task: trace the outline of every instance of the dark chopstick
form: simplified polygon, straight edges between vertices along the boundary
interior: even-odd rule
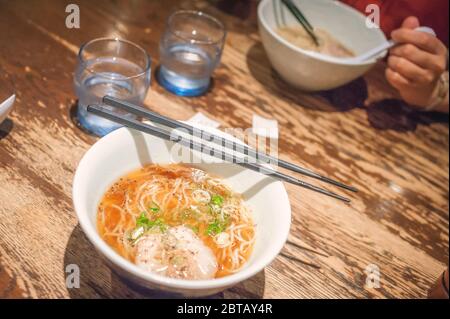
[[[312,39],[317,46],[319,46],[319,43],[318,38],[315,33],[313,27],[306,18],[298,7],[290,0],[281,0],[286,6],[289,10],[303,27]]]
[[[210,136],[211,138],[210,142],[217,144],[243,154],[251,158],[263,161],[274,163],[278,166],[333,185],[355,192],[357,192],[357,189],[351,186],[346,185],[342,183],[321,175],[310,170],[266,154],[261,152],[256,151],[248,147],[222,137],[219,137],[182,122],[174,120],[157,113],[151,111],[145,108],[110,96],[105,96],[102,101],[108,105],[124,110],[136,115],[150,120],[153,122],[172,128],[181,128],[197,136]]]
[[[186,140],[180,136],[177,138],[167,130],[154,126],[149,125],[133,119],[127,118],[123,115],[114,112],[98,105],[90,105],[87,107],[87,111],[130,128],[179,144],[194,150],[201,150],[201,152],[225,161],[236,164],[249,169],[274,178],[283,181],[332,197],[345,202],[350,203],[349,199],[321,188],[302,181],[293,177],[278,172],[272,169],[256,164],[243,161],[235,156],[223,151],[198,142],[193,141],[192,139]]]
[[[313,30],[314,29],[313,27],[307,19],[303,14],[301,10],[290,0],[281,0],[285,3],[289,3],[292,7],[294,11],[298,14],[301,19],[302,19],[309,29]]]

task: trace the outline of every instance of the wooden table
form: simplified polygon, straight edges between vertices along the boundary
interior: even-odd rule
[[[252,114],[277,119],[280,129],[280,156],[356,186],[361,192],[351,195],[352,205],[347,205],[300,188],[286,185],[292,206],[293,218],[289,242],[275,261],[260,274],[214,297],[291,298],[387,298],[425,297],[429,287],[447,266],[449,237],[448,199],[449,165],[449,129],[447,116],[414,112],[395,99],[395,94],[384,81],[382,64],[364,78],[338,90],[314,95],[302,94],[288,87],[272,70],[262,47],[255,24],[233,16],[205,1],[78,1],[81,13],[81,29],[66,29],[65,22],[67,1],[1,1],[0,5],[0,92],[3,97],[15,90],[17,97],[14,111],[0,127],[0,297],[65,298],[90,297],[168,297],[159,293],[144,291],[122,281],[105,266],[79,227],[72,205],[71,191],[74,172],[81,157],[96,140],[76,127],[73,122],[75,99],[72,83],[78,48],[84,41],[101,36],[120,36],[142,45],[153,58],[154,67],[159,63],[158,44],[167,16],[175,9],[192,8],[203,10],[220,18],[229,30],[221,65],[215,72],[213,89],[200,98],[181,98],[166,92],[154,80],[145,102],[149,108],[178,119],[186,119],[199,111],[221,122],[223,127],[251,127]],[[81,288],[68,290],[65,285],[65,265],[78,264],[81,271]],[[376,264],[381,276],[379,289],[368,287],[366,268]]]

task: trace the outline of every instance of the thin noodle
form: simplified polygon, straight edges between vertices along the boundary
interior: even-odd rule
[[[142,237],[138,238],[134,243],[129,240],[129,236],[136,226],[136,220],[143,212],[152,219],[160,218],[169,226],[185,225],[197,230],[197,234],[214,253],[219,267],[216,277],[222,277],[240,270],[244,266],[250,255],[255,239],[255,229],[249,209],[245,205],[240,195],[236,194],[218,178],[214,178],[199,170],[180,165],[171,165],[165,166],[149,165],[124,177],[112,186],[105,195],[99,207],[97,221],[100,234],[109,245],[125,258],[134,261],[135,255],[135,246]],[[204,202],[196,202],[192,194],[197,190],[205,191],[212,195],[217,194],[225,198],[222,207],[216,208]],[[221,238],[209,235],[207,231],[209,225],[218,221],[227,222]],[[164,257],[164,249],[160,257]]]

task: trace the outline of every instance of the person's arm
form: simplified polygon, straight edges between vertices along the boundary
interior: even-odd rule
[[[409,17],[403,23],[401,28],[392,32],[391,36],[393,40],[401,44],[391,49],[386,72],[386,77],[390,84],[398,90],[402,98],[408,103],[424,111],[432,111],[449,112],[448,79],[447,63],[448,55],[448,51],[446,47],[440,40],[433,36],[422,32],[415,31],[413,30],[421,25],[416,17]]]

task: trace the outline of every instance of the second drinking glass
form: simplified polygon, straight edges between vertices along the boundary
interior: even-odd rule
[[[158,74],[158,79],[161,85],[169,91],[182,96],[197,96],[206,92],[210,85],[211,74],[219,63],[223,48],[226,34],[225,28],[221,22],[214,17],[198,11],[189,11],[183,10],[176,12],[169,17],[165,31],[160,42],[160,49],[161,65]]]

